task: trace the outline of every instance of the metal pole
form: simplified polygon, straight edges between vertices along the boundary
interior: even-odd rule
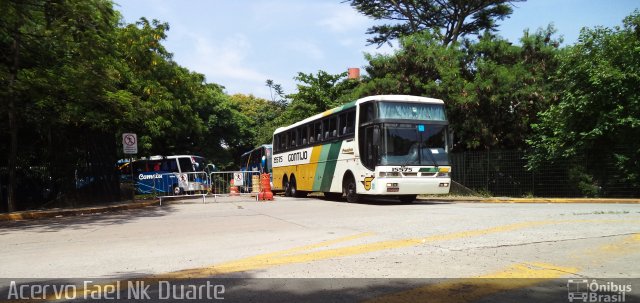
[[[133,156],[131,156],[129,166],[130,166],[130,170],[132,186],[132,200],[135,204],[135,193],[136,191],[135,186],[136,186],[134,177],[133,164]]]

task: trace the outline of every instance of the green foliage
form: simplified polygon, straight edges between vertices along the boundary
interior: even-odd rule
[[[640,138],[640,96],[637,89],[640,85],[640,12],[636,11],[624,20],[624,27],[583,29],[576,45],[567,48],[561,57],[560,65],[555,75],[556,85],[560,92],[559,101],[540,113],[540,122],[533,125],[536,134],[528,142],[533,149],[530,159],[530,166],[535,167],[542,162],[556,159],[571,158],[581,154],[585,154],[603,164],[614,163],[618,171],[599,172],[596,164],[579,168],[584,174],[590,174],[596,183],[603,184],[611,180],[619,179],[637,187],[640,183],[640,142],[635,138]]]
[[[313,112],[318,113],[335,107],[341,104],[338,100],[356,86],[357,81],[346,79],[347,72],[333,75],[319,69],[316,75],[312,74],[299,73],[294,79],[301,83],[297,85],[298,93],[287,95],[291,100],[292,105],[296,105],[296,103],[305,103],[309,105]]]
[[[532,34],[525,30],[521,46],[516,46],[501,38],[488,34],[483,35],[477,43],[466,39],[462,45],[442,46],[434,36],[425,32],[402,38],[400,50],[391,55],[366,55],[370,65],[366,68],[368,76],[362,85],[355,89],[357,95],[362,96],[377,94],[405,94],[429,96],[445,100],[449,120],[456,135],[454,146],[457,150],[510,149],[525,148],[525,140],[531,132],[530,123],[537,121],[536,112],[546,108],[554,96],[549,77],[557,65],[558,41],[550,39],[555,30],[551,27]]]
[[[286,109],[282,102],[275,102],[249,95],[236,94],[231,96],[230,100],[242,115],[246,117],[246,121],[237,125],[244,128],[246,134],[244,137],[245,140],[239,148],[240,154],[260,145],[265,144],[271,144],[273,133],[276,127],[273,122],[276,117],[280,117]]]
[[[285,126],[295,122],[325,111],[351,101],[354,88],[360,83],[356,80],[346,79],[347,73],[333,74],[320,70],[315,74],[311,74],[299,73],[294,79],[300,82],[297,86],[298,92],[285,97],[291,101],[276,103],[282,105],[281,110],[270,123],[267,123],[269,131],[272,133],[278,127]]]
[[[460,1],[450,0],[446,1],[430,0],[350,0],[350,5],[364,15],[374,19],[391,21],[391,24],[377,25],[373,26],[367,30],[367,34],[375,35],[367,41],[371,44],[379,44],[389,43],[393,40],[426,31],[432,31],[436,38],[441,44],[446,46],[457,42],[458,38],[486,31],[495,31],[497,27],[496,20],[502,20],[512,13],[511,3],[525,0],[472,0]]]
[[[4,14],[0,22],[0,83],[0,97],[10,105],[0,107],[2,132],[0,138],[5,144],[0,145],[0,155],[9,162],[11,196],[18,181],[15,173],[18,167],[47,167],[53,182],[52,195],[64,196],[75,190],[78,178],[96,179],[93,195],[105,194],[106,199],[117,199],[119,190],[113,166],[121,155],[117,147],[122,132],[138,133],[140,155],[197,154],[209,157],[219,168],[234,167],[234,161],[247,149],[271,136],[253,129],[253,123],[262,123],[276,116],[281,107],[269,108],[252,117],[223,92],[222,86],[205,82],[205,77],[178,65],[162,44],[170,27],[167,23],[142,18],[135,24],[121,24],[110,0],[71,1],[45,0],[20,1],[2,0],[0,6]],[[8,209],[29,207],[11,202]]]

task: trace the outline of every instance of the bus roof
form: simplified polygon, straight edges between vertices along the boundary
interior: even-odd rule
[[[377,101],[385,101],[408,102],[430,103],[439,104],[444,104],[443,100],[425,97],[408,95],[375,95],[356,100],[343,105],[312,116],[287,126],[277,128],[274,133],[279,133],[296,127],[332,114],[353,108],[357,105],[368,102]]]

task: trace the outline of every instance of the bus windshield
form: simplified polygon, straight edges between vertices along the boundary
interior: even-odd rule
[[[382,126],[382,143],[379,152],[378,165],[430,165],[434,166],[445,165],[449,165],[448,155],[446,149],[446,138],[447,134],[446,125],[436,124],[404,124],[384,123]]]
[[[419,103],[391,102],[378,102],[378,112],[379,110],[378,118],[383,119],[392,119],[415,120],[440,121],[446,121],[444,106],[441,104]]]

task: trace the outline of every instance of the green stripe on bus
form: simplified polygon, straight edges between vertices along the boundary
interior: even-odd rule
[[[337,161],[342,143],[342,141],[338,141],[330,144],[329,149],[326,165],[325,164],[323,176],[325,176],[321,183],[320,191],[328,192],[330,189],[337,163]]]
[[[438,168],[432,167],[434,168],[421,168],[420,167],[419,172],[438,172]]]
[[[352,101],[334,109],[332,113],[336,113],[342,111],[355,107],[356,101]]]
[[[320,156],[318,160],[318,165],[316,169],[314,179],[312,191],[320,191],[320,188],[323,181],[323,175],[325,168],[329,152],[329,145],[323,145],[321,148]],[[331,179],[329,176],[327,179]]]

